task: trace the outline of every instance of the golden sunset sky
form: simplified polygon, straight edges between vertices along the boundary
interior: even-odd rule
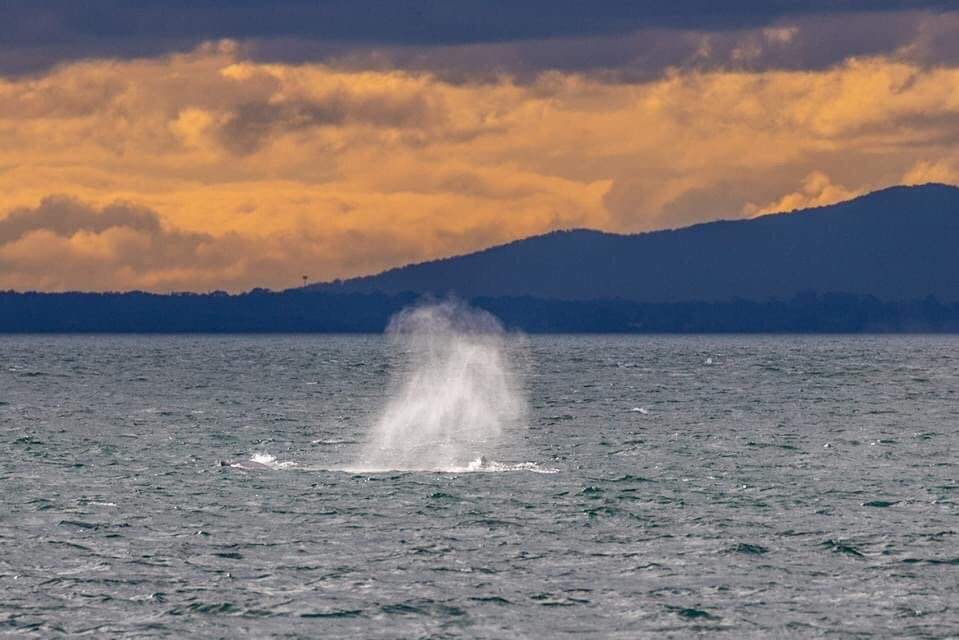
[[[448,3],[440,12],[433,3],[275,3],[266,15],[253,3],[140,3],[97,2],[0,4],[0,290],[240,290],[299,286],[304,273],[314,282],[366,274],[407,263],[458,254],[556,229],[587,227],[618,232],[638,232],[832,203],[888,185],[959,181],[959,14],[936,2],[816,3],[729,3],[735,12],[691,0],[645,13],[631,3],[590,10],[590,3]]]

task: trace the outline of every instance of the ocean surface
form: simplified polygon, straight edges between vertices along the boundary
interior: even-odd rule
[[[364,469],[362,456],[375,423],[404,373],[396,344],[381,336],[0,336],[0,635],[171,638],[578,638],[959,637],[959,337],[788,337],[531,336],[510,352],[528,409],[522,424],[508,426],[476,459],[418,472]]]

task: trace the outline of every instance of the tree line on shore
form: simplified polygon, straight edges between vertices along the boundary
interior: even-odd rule
[[[0,292],[0,333],[378,333],[383,331],[394,313],[425,298],[417,294],[335,293],[297,289],[278,292],[258,289],[233,296],[224,292],[159,294],[142,292],[106,293],[72,293]],[[647,303],[622,299],[572,301],[525,297],[479,297],[468,301],[474,306],[492,312],[507,328],[532,333],[907,333],[912,332],[959,333],[959,303],[942,303],[933,296],[911,301],[888,301],[862,295],[803,291],[786,300],[772,299],[761,301],[738,299],[720,302]]]

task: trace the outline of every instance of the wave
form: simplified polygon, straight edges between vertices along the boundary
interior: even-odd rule
[[[280,470],[298,466],[296,462],[290,461],[278,461],[276,457],[272,455],[264,453],[253,453],[248,460],[238,461],[229,465],[230,467],[248,470],[254,470],[267,468],[273,470]]]
[[[332,438],[328,439],[316,439],[309,442],[314,445],[330,445],[351,444],[355,444],[360,441],[349,439],[345,439]]]
[[[534,462],[506,463],[490,460],[483,457],[479,457],[464,465],[455,465],[424,468],[357,467],[341,468],[331,470],[355,473],[419,472],[430,473],[490,473],[513,472],[527,472],[543,474],[552,474],[559,473],[560,469],[543,466]]]

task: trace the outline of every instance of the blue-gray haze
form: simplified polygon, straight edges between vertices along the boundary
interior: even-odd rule
[[[95,637],[451,637],[728,637],[949,637],[959,632],[959,490],[955,458],[959,436],[959,339],[951,337],[531,337],[521,366],[531,400],[527,430],[511,433],[487,458],[505,464],[536,463],[527,470],[487,473],[337,472],[354,461],[386,396],[395,355],[382,337],[0,337],[0,633],[45,638],[77,633]],[[232,467],[257,455],[272,465]]]

